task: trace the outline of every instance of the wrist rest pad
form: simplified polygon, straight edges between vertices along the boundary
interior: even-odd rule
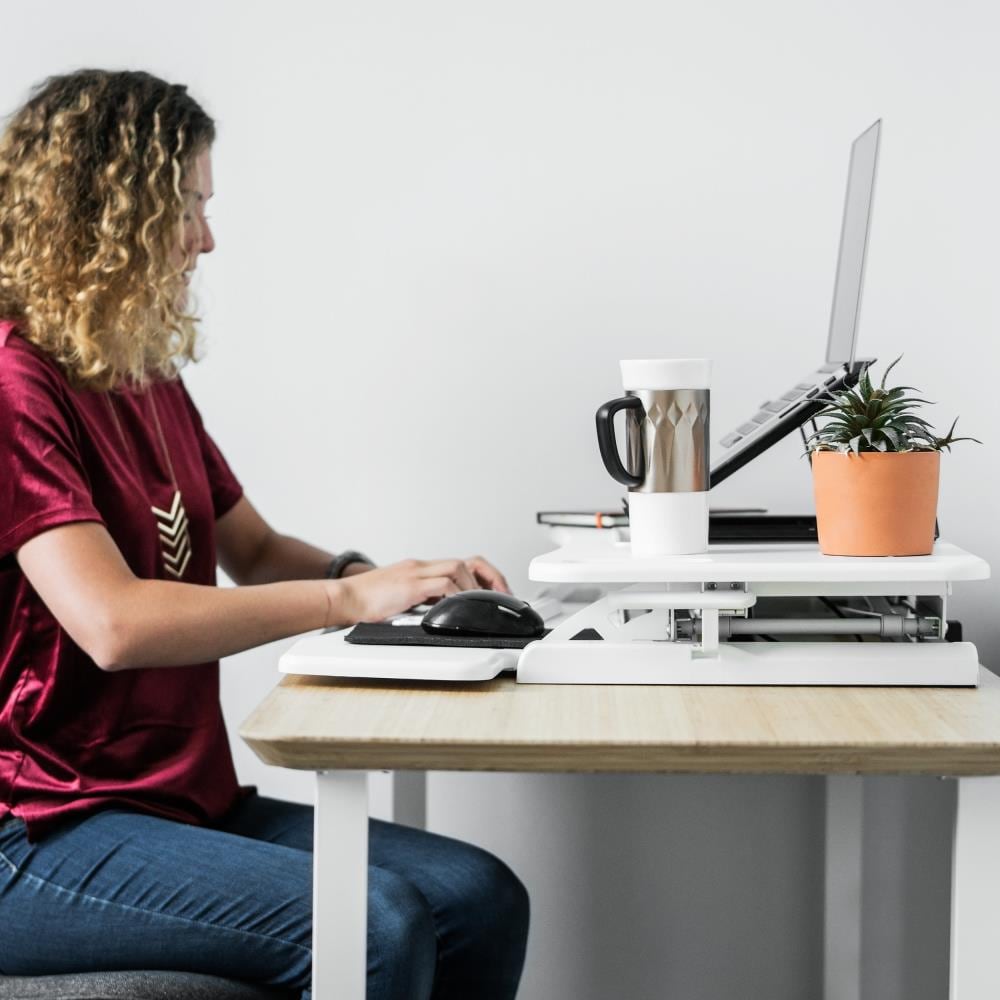
[[[390,624],[361,623],[354,626],[344,639],[347,643],[371,645],[414,646],[447,646],[472,648],[521,649],[536,639],[529,637],[488,637],[443,635],[437,636],[425,632],[421,626],[398,626]],[[547,629],[542,636],[549,634]]]

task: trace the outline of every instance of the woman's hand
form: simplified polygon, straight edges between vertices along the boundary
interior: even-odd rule
[[[464,560],[453,559],[434,561],[408,560],[388,566],[357,573],[330,583],[337,588],[331,604],[331,625],[350,625],[359,622],[377,622],[415,606],[466,590],[491,589],[511,593],[503,575],[488,561],[479,556]]]
[[[495,590],[503,593],[510,594],[510,588],[503,574],[487,560],[480,556],[474,556],[465,560],[466,565],[477,581],[477,587]]]

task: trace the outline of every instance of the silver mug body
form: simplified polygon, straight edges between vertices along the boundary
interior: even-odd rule
[[[627,471],[641,479],[640,485],[630,487],[630,492],[649,493],[674,493],[707,492],[710,487],[710,389],[628,389],[625,395],[638,397],[643,407],[625,411],[626,445],[625,454]]]

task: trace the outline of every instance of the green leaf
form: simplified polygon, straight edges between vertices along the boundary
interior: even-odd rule
[[[889,374],[902,358],[904,356],[901,354],[889,365],[883,375],[880,385],[881,390],[885,388],[886,380]]]
[[[886,399],[894,399],[908,391],[919,392],[920,390],[912,386],[898,386],[887,392]]]
[[[884,407],[887,409],[894,409],[922,405],[934,405],[934,402],[918,397],[903,397],[893,400]]]
[[[933,439],[934,447],[938,450],[950,450],[951,445],[959,441],[971,441],[982,444],[983,442],[973,437],[954,437],[953,433],[957,424],[958,417],[956,417],[948,431],[943,437]]]

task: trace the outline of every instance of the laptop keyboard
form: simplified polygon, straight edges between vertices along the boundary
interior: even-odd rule
[[[776,399],[764,403],[756,414],[720,441],[721,447],[730,447],[761,428],[765,424],[790,409],[802,400],[812,398],[821,392],[826,385],[831,385],[837,378],[833,376],[828,378],[821,384],[813,382],[801,382]]]

